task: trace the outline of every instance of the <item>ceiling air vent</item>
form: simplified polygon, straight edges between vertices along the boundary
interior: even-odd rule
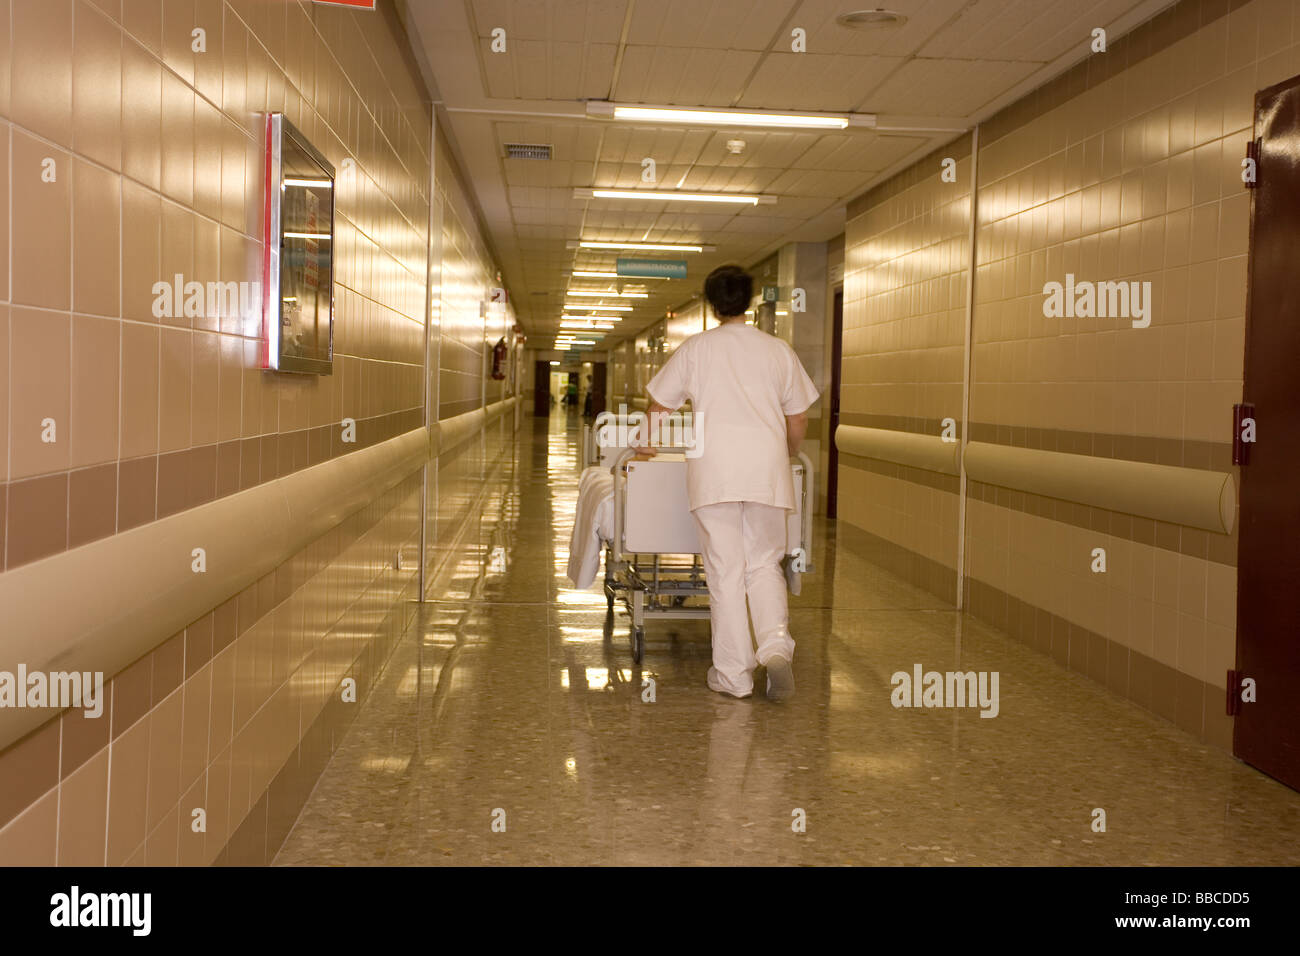
[[[552,156],[552,146],[548,145],[524,144],[518,144],[506,143],[505,148],[505,158],[531,160],[550,160]]]
[[[886,27],[898,27],[905,23],[908,18],[900,13],[880,8],[865,10],[860,10],[840,15],[836,18],[839,25],[846,28],[862,30]]]

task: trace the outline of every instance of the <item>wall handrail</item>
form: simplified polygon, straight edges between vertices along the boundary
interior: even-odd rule
[[[1236,508],[1235,480],[1231,473],[1017,447],[969,441],[964,462],[969,479],[1021,491],[1224,534],[1231,534]]]
[[[892,430],[840,424],[836,429],[833,439],[840,452],[954,476],[959,475],[959,442],[945,440],[938,436]]]
[[[271,571],[352,514],[399,483],[430,458],[430,433],[422,426],[388,440],[152,522],[22,566],[0,575],[0,621],[4,622],[4,640],[0,644],[0,670],[16,673],[19,662],[30,672],[71,671],[102,672],[106,681],[226,600]],[[55,716],[56,708],[0,708],[0,750]],[[195,548],[203,548],[204,571],[195,572]]]

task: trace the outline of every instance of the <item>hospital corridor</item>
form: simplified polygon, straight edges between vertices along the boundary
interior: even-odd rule
[[[488,478],[473,507],[472,533],[451,558],[436,597],[424,606],[274,859],[276,865],[922,865],[1229,865],[1243,853],[1262,864],[1293,865],[1300,838],[1300,797],[1266,778],[908,583],[882,562],[838,544],[826,525],[817,555],[818,582],[792,601],[791,630],[798,643],[798,696],[780,711],[761,699],[732,700],[703,686],[710,659],[708,621],[679,622],[651,633],[642,666],[630,661],[626,621],[608,611],[600,585],[577,591],[565,574],[577,484],[579,434],[556,413],[527,427]],[[977,710],[911,715],[876,690],[915,659],[935,670],[997,668],[1008,688],[996,720],[983,721]],[[1111,807],[1131,831],[1109,843],[1073,822],[1083,804]],[[506,810],[510,827],[500,835],[479,824],[498,806]],[[789,820],[797,807],[812,821],[805,837],[792,833]],[[645,702],[646,680],[654,681],[654,702]]]
[[[0,927],[6,944],[57,937],[373,948],[383,920],[455,923],[478,945],[569,923],[592,896],[647,934],[679,907],[717,943],[738,916],[762,946],[844,929],[879,943],[1057,940],[1287,932],[1300,863],[1300,0],[696,0],[0,0]]]

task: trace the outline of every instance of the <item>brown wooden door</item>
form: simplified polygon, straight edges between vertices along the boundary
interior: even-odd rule
[[[835,432],[839,424],[842,356],[843,289],[835,290],[833,300],[832,352],[831,359],[831,380],[828,399],[829,429],[830,439],[828,449],[826,516],[830,520],[837,517],[838,468],[838,453],[835,441]]]
[[[1249,446],[1249,463],[1241,468],[1238,580],[1237,666],[1240,677],[1256,681],[1257,701],[1241,704],[1234,731],[1234,752],[1242,759],[1293,788],[1300,789],[1300,605],[1295,594],[1300,581],[1300,337],[1300,157],[1300,76],[1256,94],[1255,139],[1258,145],[1257,186],[1253,193],[1243,399],[1255,406],[1256,442]]]
[[[596,417],[606,410],[607,367],[605,362],[597,362],[592,364],[592,383],[591,387],[592,397],[592,403],[591,414]]]
[[[533,416],[548,417],[551,411],[550,398],[551,372],[549,361],[535,361],[534,380],[534,393]]]

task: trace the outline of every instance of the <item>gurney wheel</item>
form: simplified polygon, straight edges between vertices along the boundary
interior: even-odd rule
[[[634,627],[631,632],[632,655],[634,662],[638,664],[642,661],[644,653],[644,628]]]

